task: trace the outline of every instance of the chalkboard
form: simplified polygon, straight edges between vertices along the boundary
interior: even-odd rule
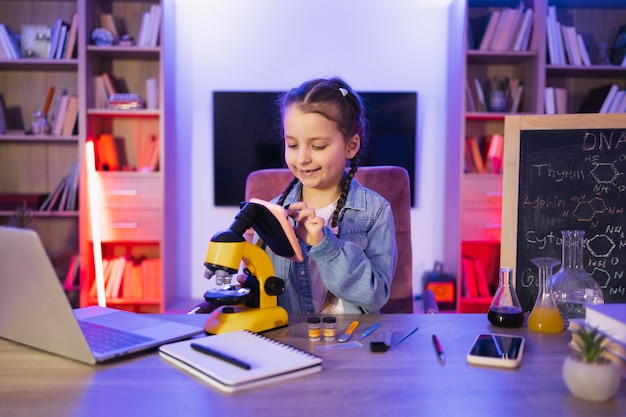
[[[516,291],[524,312],[532,310],[537,294],[537,269],[530,260],[536,257],[549,256],[561,261],[561,230],[585,230],[584,249],[584,268],[601,286],[606,303],[626,302],[626,165],[626,114],[612,115],[578,115],[510,116],[505,119],[505,158],[503,176],[503,208],[501,266],[514,266],[516,273]]]

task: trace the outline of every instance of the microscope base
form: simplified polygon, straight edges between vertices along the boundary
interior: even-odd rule
[[[204,330],[208,333],[213,334],[217,334],[246,329],[258,333],[281,327],[288,325],[288,315],[285,309],[279,306],[261,308],[235,307],[235,312],[227,313],[221,312],[209,319],[205,325]]]

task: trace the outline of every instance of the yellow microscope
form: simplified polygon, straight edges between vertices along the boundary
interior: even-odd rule
[[[285,309],[277,305],[277,296],[284,292],[284,281],[274,276],[274,269],[270,258],[263,248],[264,243],[277,255],[300,261],[304,259],[292,226],[289,221],[286,211],[282,206],[257,199],[252,199],[248,202],[242,203],[240,211],[229,228],[215,234],[210,240],[204,264],[205,268],[205,277],[209,279],[215,276],[218,287],[205,292],[204,297],[207,302],[220,307],[211,315],[204,328],[207,333],[216,334],[245,329],[256,332],[261,332],[288,325],[288,316]],[[245,240],[244,235],[250,228],[254,229],[261,239],[256,245]],[[233,276],[238,273],[242,261],[244,265],[245,282],[240,285],[236,282],[232,283]]]

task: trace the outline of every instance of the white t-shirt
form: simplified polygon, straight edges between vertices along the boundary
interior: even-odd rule
[[[309,258],[307,263],[311,286],[313,303],[314,309],[317,314],[342,314],[344,310],[341,299],[328,293],[328,291],[321,278],[315,262]],[[337,199],[332,203],[325,207],[315,210],[317,216],[325,220],[325,224],[330,227],[331,220],[337,204]],[[332,296],[330,304],[324,306],[328,295]],[[337,227],[331,229],[333,233],[337,233]]]

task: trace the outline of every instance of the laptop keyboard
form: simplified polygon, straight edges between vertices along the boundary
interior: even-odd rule
[[[148,337],[116,329],[85,321],[79,321],[80,326],[92,351],[94,352],[101,353],[135,346],[141,343],[152,340]]]

